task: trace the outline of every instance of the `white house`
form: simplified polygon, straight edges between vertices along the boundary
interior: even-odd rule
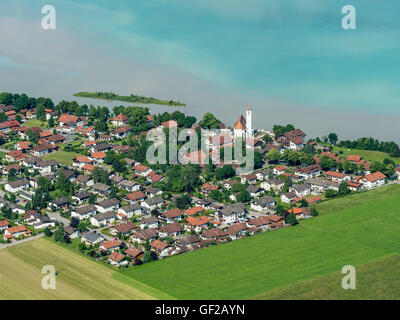
[[[30,183],[28,179],[27,178],[23,178],[15,181],[10,182],[6,184],[5,185],[5,190],[12,193],[16,193],[23,190],[27,189],[30,187]]]
[[[80,207],[79,207],[72,210],[71,213],[71,217],[74,217],[80,220],[87,219],[95,215],[97,211],[97,209],[95,205],[88,205]]]
[[[374,173],[368,174],[361,179],[360,182],[364,184],[364,186],[368,189],[370,189],[384,185],[386,180],[386,176],[382,173],[378,171]]]

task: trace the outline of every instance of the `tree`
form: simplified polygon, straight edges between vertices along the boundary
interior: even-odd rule
[[[283,215],[285,211],[282,205],[278,204],[276,207],[276,214],[279,216],[283,216]]]
[[[57,242],[66,242],[65,239],[65,231],[61,228],[57,229],[54,233],[54,240]]]
[[[327,189],[329,190],[326,190],[325,195],[328,198],[333,198],[337,196],[338,194],[337,192],[331,189]]]
[[[300,207],[307,207],[308,205],[308,203],[306,199],[302,199],[299,201]]]
[[[53,116],[51,116],[48,121],[48,126],[51,128],[55,127],[53,126],[55,125]]]
[[[41,104],[36,107],[36,118],[43,121],[44,119],[45,121],[45,108],[44,104]]]
[[[51,237],[53,234],[49,228],[47,226],[44,231],[44,235],[47,237]]]
[[[78,229],[80,233],[84,233],[86,230],[86,224],[82,222],[80,222],[77,227],[77,229]]]
[[[117,158],[115,158],[112,163],[112,165],[113,169],[117,172],[122,172],[126,171],[127,168],[125,162],[124,162]]]
[[[240,202],[247,202],[251,200],[251,198],[250,194],[247,190],[243,190],[238,194],[237,199],[237,201]]]
[[[181,195],[183,196],[177,198],[175,203],[176,203],[177,208],[182,209],[180,210],[188,209],[190,206],[192,202],[192,200],[190,196],[186,194]]]
[[[319,214],[316,208],[315,207],[314,205],[311,209],[312,216],[315,217],[319,215]]]
[[[201,127],[207,129],[218,129],[221,122],[217,119],[216,118],[212,113],[208,112],[206,113],[205,113],[202,119],[199,124],[200,124]]]
[[[78,218],[74,217],[72,217],[70,222],[70,226],[74,228],[77,228],[80,222],[80,220]]]
[[[220,180],[228,178],[235,176],[235,171],[231,165],[225,165],[221,168],[217,168],[216,171],[216,179],[219,180]]]
[[[296,218],[294,213],[292,211],[286,218],[286,222],[291,225],[294,226],[297,224],[298,224],[298,222]]]
[[[195,166],[191,165],[188,165],[182,169],[181,172],[181,178],[184,188],[186,192],[191,192],[198,183],[199,185],[199,176],[200,172],[199,171]]]
[[[328,136],[329,142],[334,145],[336,145],[337,141],[338,141],[338,137],[336,133],[330,133]]]
[[[280,160],[281,156],[281,155],[279,151],[275,149],[271,149],[268,153],[266,157],[267,157],[267,159],[273,163],[277,163]]]
[[[261,168],[263,163],[263,159],[261,153],[257,151],[254,151],[254,169],[258,169]]]
[[[348,189],[348,185],[347,181],[343,181],[339,186],[338,196],[339,195],[344,195],[349,193],[350,191],[349,187]]]

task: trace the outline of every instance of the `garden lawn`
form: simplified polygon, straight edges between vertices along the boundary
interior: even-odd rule
[[[282,288],[297,283],[322,277],[341,270],[344,265],[352,265],[356,266],[398,254],[400,250],[400,187],[396,186],[358,195],[365,198],[353,202],[345,208],[331,214],[324,214],[316,218],[301,221],[298,226],[260,234],[256,236],[216,246],[132,268],[119,271],[119,273],[180,299],[242,299],[254,297],[275,289]],[[335,202],[342,203],[344,198],[329,201],[336,208]]]
[[[47,121],[42,121],[35,119],[31,119],[33,120],[28,120],[23,123],[24,126],[29,127],[39,127],[43,129],[47,129],[48,128],[48,124]]]
[[[68,165],[72,164],[73,160],[75,157],[80,155],[80,154],[73,152],[57,151],[46,155],[42,156],[42,159],[46,160],[53,159],[57,161],[61,164],[64,165]]]

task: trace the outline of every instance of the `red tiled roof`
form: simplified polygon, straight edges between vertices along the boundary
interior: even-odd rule
[[[373,182],[384,179],[387,177],[384,174],[378,171],[379,172],[372,173],[365,176],[365,177],[369,182]]]

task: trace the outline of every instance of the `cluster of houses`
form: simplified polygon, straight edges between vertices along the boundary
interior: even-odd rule
[[[386,176],[379,172],[369,173],[369,163],[358,157],[349,156],[347,160],[364,166],[367,172],[362,177],[335,171],[323,171],[317,163],[309,166],[289,167],[284,163],[272,166],[267,165],[262,169],[228,180],[204,183],[199,189],[199,195],[193,198],[193,204],[186,210],[176,209],[175,200],[153,185],[166,179],[163,175],[147,166],[125,157],[129,172],[123,176],[115,173],[104,162],[108,151],[112,150],[118,153],[127,153],[130,147],[111,143],[114,138],[123,139],[131,133],[127,115],[120,114],[109,120],[114,127],[110,135],[96,134],[94,128],[88,127],[87,118],[64,114],[58,115],[52,110],[46,110],[46,117],[58,117],[56,133],[38,128],[26,127],[11,117],[0,124],[0,135],[6,138],[11,129],[25,140],[28,129],[38,133],[39,140],[35,145],[26,140],[15,142],[15,149],[5,155],[6,165],[1,167],[2,173],[8,175],[12,169],[18,177],[4,183],[4,191],[32,202],[41,176],[55,183],[61,174],[78,187],[73,195],[50,200],[47,208],[40,212],[25,209],[14,203],[8,203],[12,211],[19,214],[21,218],[19,222],[0,220],[0,231],[6,241],[31,236],[33,231],[56,227],[56,221],[49,218],[48,213],[54,211],[68,212],[70,217],[86,223],[88,227],[87,232],[80,233],[78,229],[68,225],[64,226],[65,235],[97,249],[115,266],[129,265],[143,259],[149,250],[162,258],[253,235],[258,232],[273,230],[288,226],[286,216],[293,213],[297,219],[311,218],[312,214],[308,207],[296,205],[305,201],[310,205],[322,200],[322,194],[328,190],[338,191],[344,181],[350,190],[357,191],[379,187],[385,183]],[[246,136],[246,147],[256,149],[263,153],[273,149],[281,151],[288,149],[299,150],[306,145],[304,133],[298,128],[273,138],[271,142],[264,144],[260,137],[251,126],[251,107],[246,108],[246,118],[240,116],[232,131],[221,124],[221,134],[207,137],[206,142],[211,151],[231,145],[234,138]],[[70,166],[62,166],[55,160],[42,160],[42,156],[57,150],[59,145],[76,139],[76,135],[83,136],[82,145],[87,151],[86,155],[77,155]],[[100,166],[108,172],[109,178],[107,184],[96,182],[93,177],[93,171]],[[240,202],[240,192],[230,192],[236,184],[244,184],[251,201]],[[218,203],[209,196],[215,191],[220,192],[225,190],[229,192],[229,202]],[[171,120],[161,123],[160,128],[178,127],[177,121]],[[284,214],[276,214],[277,203],[288,204]],[[200,160],[203,156],[200,151],[188,156],[186,160]],[[25,111],[23,119],[34,119],[34,113]],[[338,156],[325,151],[321,155]],[[154,119],[148,115],[147,119],[150,124]],[[118,196],[110,194],[117,189]],[[291,185],[286,184],[290,177]],[[26,169],[31,175],[24,174]],[[9,106],[4,106],[9,113]]]

